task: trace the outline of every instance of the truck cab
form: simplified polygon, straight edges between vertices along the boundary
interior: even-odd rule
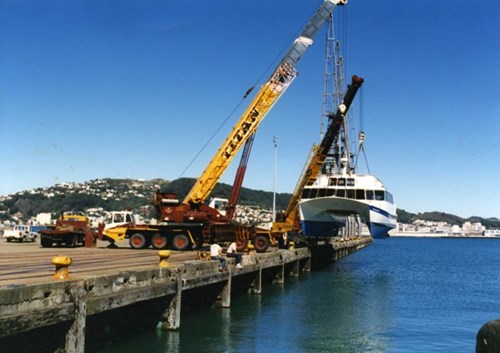
[[[130,223],[135,224],[134,214],[130,211],[113,211],[108,213],[104,223],[105,223],[105,228],[103,229],[115,228],[113,227],[123,226]]]
[[[127,229],[135,226],[135,221],[133,213],[130,211],[113,211],[108,213],[104,221],[105,225],[101,235],[102,240],[106,240],[111,242],[110,246],[116,242],[114,241],[122,240],[126,238]]]

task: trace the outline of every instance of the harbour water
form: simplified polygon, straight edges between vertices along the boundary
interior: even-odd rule
[[[304,273],[298,278],[289,278],[284,285],[274,285],[265,287],[261,296],[246,295],[232,300],[230,309],[214,308],[203,312],[182,317],[180,330],[176,332],[157,331],[145,333],[116,342],[95,352],[148,353],[232,352],[239,353],[261,352],[348,353],[353,352],[402,353],[411,352],[474,353],[476,333],[483,324],[500,316],[500,239],[390,238],[373,242],[371,246],[338,261],[320,272]]]

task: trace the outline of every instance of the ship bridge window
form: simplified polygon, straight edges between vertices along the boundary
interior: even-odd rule
[[[385,198],[388,202],[393,203],[393,195],[389,192],[386,191],[385,194]]]
[[[329,184],[330,186],[334,186],[337,185],[337,178],[330,178],[329,180]]]
[[[365,190],[359,189],[358,189],[355,191],[356,195],[356,199],[361,200],[365,199]]]
[[[326,195],[326,193],[327,189],[319,189],[318,192],[318,197],[325,197]]]
[[[373,190],[366,190],[366,199],[369,200],[373,200],[374,198],[374,194]]]
[[[314,198],[316,197],[317,189],[313,188],[309,189],[304,189],[302,194],[302,198]]]
[[[317,197],[318,189],[316,188],[312,188],[310,189],[309,198],[315,198]]]
[[[384,199],[384,191],[382,190],[375,190],[375,200],[383,201]]]
[[[337,185],[341,186],[345,186],[346,184],[346,179],[344,178],[339,178],[337,184]]]
[[[347,180],[347,184],[345,185],[350,186],[354,186],[355,184],[355,180],[352,178],[348,178]]]
[[[346,190],[347,198],[354,199],[355,197],[355,190],[351,189],[347,189],[349,190]]]

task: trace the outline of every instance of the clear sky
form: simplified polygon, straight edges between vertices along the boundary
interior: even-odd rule
[[[248,88],[256,83],[268,67],[293,40],[319,4],[319,0],[186,1],[164,0],[0,0],[0,144],[1,152],[0,195],[63,182],[81,182],[98,178],[159,178],[177,179],[239,102]],[[363,101],[365,144],[370,171],[381,179],[394,196],[399,207],[411,212],[440,211],[463,216],[500,217],[500,3],[496,0],[467,1],[463,0],[350,0],[338,13],[345,19],[346,77],[355,74],[364,78]],[[318,142],[323,87],[325,35],[322,31],[298,65],[299,76],[263,122],[255,140],[244,186],[269,191],[273,190],[274,136],[279,136],[276,191],[292,193],[312,144]],[[224,126],[182,176],[197,177],[203,170],[249,101],[248,99]],[[238,156],[221,180],[232,185]]]

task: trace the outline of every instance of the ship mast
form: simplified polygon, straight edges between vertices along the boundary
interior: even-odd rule
[[[322,138],[330,123],[329,119],[341,103],[346,91],[346,87],[344,71],[344,59],[342,53],[340,41],[335,37],[333,14],[327,21],[326,48],[325,63],[324,86],[322,105],[322,112],[320,130],[320,138]],[[349,111],[338,135],[329,152],[322,171],[323,174],[350,174],[356,171],[357,160],[355,161],[356,149],[354,145],[354,153],[351,152],[350,143],[350,134],[349,125],[350,115]],[[354,137],[353,141],[357,140]]]
[[[327,24],[326,54],[325,63],[324,90],[321,123],[321,138],[325,133],[333,113],[343,102],[343,98],[347,90],[344,72],[344,58],[342,54],[340,41],[335,38],[333,15],[329,17]],[[322,171],[323,174],[349,175],[356,173],[356,169],[358,160],[351,152],[349,146],[349,129],[350,111],[348,111],[339,132],[336,137],[327,155]],[[346,226],[340,229],[341,234],[350,234],[354,233],[361,236],[361,223],[360,216],[356,214],[345,215]],[[353,141],[357,140],[353,137]]]

